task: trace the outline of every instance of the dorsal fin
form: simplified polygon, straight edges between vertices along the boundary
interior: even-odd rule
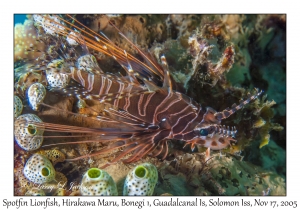
[[[132,67],[129,61],[127,53],[125,50],[123,51],[127,62],[127,66],[124,65],[121,60],[118,59],[114,54],[112,50],[108,49],[106,45],[104,45],[104,48],[108,50],[113,56],[113,57],[122,67],[126,72],[128,77],[129,77],[130,81],[134,83],[138,83],[138,82],[134,74],[133,68]],[[103,36],[104,36],[111,45],[114,45],[114,43],[102,32],[99,33]],[[97,39],[100,43],[100,39],[98,38]]]
[[[169,72],[168,64],[167,64],[165,56],[163,56],[165,55],[161,56],[161,60],[164,71],[164,79],[163,88],[169,89],[168,90],[170,93],[172,90],[172,84]]]
[[[130,43],[139,53],[147,62],[150,67],[151,67],[150,69],[152,72],[153,73],[159,76],[160,76],[161,79],[163,75],[162,74],[161,68],[159,66],[156,62],[153,62],[153,61],[150,57],[131,41],[116,27],[113,23],[109,20],[110,25],[112,25],[126,41]]]
[[[143,82],[144,82],[144,83],[147,87],[149,91],[156,91],[161,88],[157,86],[157,85],[150,81],[145,78]]]
[[[104,45],[104,49],[108,51],[109,53],[113,55],[112,57],[119,63],[126,72],[131,81],[135,83],[138,83],[136,76],[140,76],[138,77],[142,79],[145,78],[150,78],[154,79],[156,76],[160,76],[156,71],[152,71],[156,68],[150,67],[154,65],[150,65],[154,63],[156,64],[155,66],[161,67],[150,58],[153,58],[148,54],[144,53],[144,57],[145,55],[147,57],[146,61],[147,65],[143,64],[146,66],[140,65],[137,61],[133,60],[131,55],[129,54],[124,50],[121,50],[125,53],[121,54],[119,50],[117,55],[114,53],[114,49],[110,50],[106,45]],[[102,32],[99,33],[104,37],[106,41],[110,43],[110,46],[114,46],[116,48],[118,47]],[[135,49],[136,48],[138,47],[136,46],[126,38],[126,40],[130,42],[130,44],[134,45]],[[102,41],[97,37],[96,36],[98,43]],[[140,52],[141,50],[137,52],[141,54]],[[117,31],[121,33],[119,30]],[[125,38],[125,35],[121,35],[124,36]]]
[[[124,52],[127,62],[127,66],[128,74],[127,72],[129,79],[130,77],[131,82],[133,82],[137,84],[139,83],[136,78],[134,72],[133,68],[132,67],[128,58],[127,52],[124,50]],[[138,74],[137,72],[136,74]]]
[[[123,50],[112,42],[105,36],[103,34],[99,34],[84,25],[73,17],[69,15],[66,15],[73,21],[71,22],[62,18],[58,16],[55,16],[61,23],[49,18],[45,17],[49,22],[49,27],[51,26],[56,33],[63,36],[68,36],[70,31],[75,33],[74,29],[81,33],[81,36],[69,36],[73,39],[79,44],[86,45],[88,49],[91,49],[112,57],[116,57],[119,63],[126,67],[128,64],[127,60],[129,60],[132,68],[134,71],[134,75],[139,74],[143,78],[148,78],[152,80],[157,84],[161,82],[163,78],[161,67],[156,63],[148,56],[128,39],[119,29],[110,22],[113,27],[117,29],[121,36],[125,38],[139,53],[144,58],[147,63],[141,61],[135,57],[129,54],[126,57]],[[53,23],[54,24],[60,27],[52,27]],[[149,65],[146,64],[149,63]]]

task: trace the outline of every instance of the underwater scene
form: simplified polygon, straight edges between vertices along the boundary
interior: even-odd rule
[[[15,15],[14,36],[14,196],[82,196],[87,195],[198,196],[286,196],[286,14],[218,14],[214,15],[180,14],[71,14],[35,14],[31,15]]]

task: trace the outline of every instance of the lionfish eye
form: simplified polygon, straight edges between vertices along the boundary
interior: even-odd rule
[[[206,129],[201,129],[199,132],[201,136],[207,136],[208,134],[208,130]]]

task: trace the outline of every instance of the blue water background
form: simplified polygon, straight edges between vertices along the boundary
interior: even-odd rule
[[[26,14],[15,14],[14,17],[14,25],[16,25],[18,23],[24,23],[24,22],[26,18]]]

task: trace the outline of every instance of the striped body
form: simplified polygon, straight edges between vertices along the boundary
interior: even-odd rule
[[[196,141],[196,144],[216,150],[222,149],[228,146],[231,141],[236,141],[229,136],[225,137],[222,135],[214,133],[210,136],[202,136],[199,140],[199,136],[195,132],[195,128],[201,123],[206,112],[202,109],[200,105],[189,97],[176,91],[169,91],[164,88],[160,88],[154,91],[147,91],[146,86],[131,83],[122,78],[103,73],[95,74],[89,73],[85,71],[78,70],[74,68],[72,71],[72,78],[86,88],[87,91],[100,101],[104,101],[116,107],[118,111],[113,113],[114,117],[129,125],[141,127],[146,130],[142,135],[151,135],[149,147],[152,145],[157,146],[160,141],[171,139],[182,140],[192,144]],[[210,123],[215,123],[214,118]],[[89,94],[86,98],[90,98]]]
[[[136,118],[146,123],[150,127],[157,127],[157,130],[161,130],[160,136],[156,136],[156,139],[162,139],[164,138],[185,140],[190,138],[185,135],[190,133],[194,129],[196,124],[200,123],[202,117],[200,113],[201,107],[198,105],[195,106],[191,100],[187,101],[188,97],[180,93],[176,92],[167,92],[163,89],[159,89],[161,90],[144,93],[130,97],[123,97],[115,99],[110,103],[117,104],[119,109],[123,110],[130,114],[132,118]],[[130,116],[128,119],[130,120]]]
[[[71,68],[71,76],[75,81],[79,83],[90,93],[95,96],[101,96],[109,94],[121,94],[124,92],[128,92],[145,90],[146,89],[141,86],[136,86],[129,82],[124,79],[119,78],[113,75],[101,73],[95,74],[87,72],[88,71],[79,70],[75,68]]]

